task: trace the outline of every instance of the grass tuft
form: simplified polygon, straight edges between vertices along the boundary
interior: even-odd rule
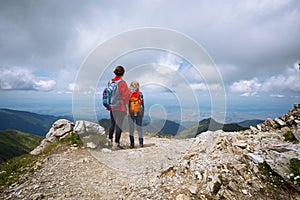
[[[53,143],[48,147],[46,149],[43,153],[37,156],[36,156],[29,154],[25,154],[11,159],[5,163],[0,164],[0,192],[1,192],[6,189],[11,185],[21,183],[26,180],[24,180],[27,174],[32,174],[35,169],[37,169],[36,164],[38,162],[42,159],[45,154],[47,155],[50,154],[58,148],[63,145],[67,146],[76,144],[78,147],[83,146],[83,144],[80,138],[77,134],[70,134],[65,138],[59,141],[57,141]]]

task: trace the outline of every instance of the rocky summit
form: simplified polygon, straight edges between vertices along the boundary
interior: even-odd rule
[[[145,135],[145,147],[130,149],[128,133],[123,133],[121,143],[125,148],[118,151],[108,147],[104,129],[97,124],[85,121],[79,121],[74,124],[66,120],[60,120],[55,122],[43,142],[31,154],[42,155],[40,161],[36,162],[30,174],[26,174],[20,181],[13,184],[1,194],[0,198],[7,199],[172,199],[181,200],[204,199],[300,199],[300,150],[299,146],[300,122],[300,104],[295,104],[293,109],[283,116],[273,119],[268,119],[263,123],[244,131],[237,132],[209,131],[203,133],[194,138],[189,139],[161,138],[150,135]],[[66,135],[74,132],[78,134],[84,143],[83,147],[71,145],[47,155],[43,155],[43,149],[46,144],[59,140]]]

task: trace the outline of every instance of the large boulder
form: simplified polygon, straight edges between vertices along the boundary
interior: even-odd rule
[[[46,135],[45,139],[43,140],[42,141],[40,145],[30,152],[30,154],[35,155],[37,155],[41,153],[49,146],[54,142],[58,140],[60,140],[64,138],[70,134],[74,132],[73,131],[74,124],[68,120],[64,119],[60,119],[55,122],[54,122],[52,126]]]
[[[46,135],[46,138],[49,138],[54,137],[58,139],[62,139],[67,136],[67,135],[73,131],[74,124],[68,120],[64,119],[60,119],[53,123],[53,124],[51,128]]]
[[[105,134],[105,131],[103,127],[96,123],[91,122],[83,120],[77,120],[75,124],[74,130],[77,134],[81,136],[84,135],[97,134],[101,135]]]
[[[99,124],[87,121],[82,120],[76,121],[75,126],[72,121],[71,123],[69,120],[64,119],[60,119],[55,122],[54,122],[52,126],[46,135],[45,139],[43,140],[42,140],[41,144],[32,151],[31,150],[30,154],[35,155],[37,155],[41,153],[50,145],[54,142],[58,140],[60,140],[66,137],[70,134],[75,133],[79,135],[85,147],[89,148],[94,149],[100,146],[104,146],[107,142],[107,141],[104,128],[99,125]]]
[[[298,191],[300,191],[300,189],[299,185],[293,183],[290,179],[290,160],[294,158],[296,158],[300,159],[300,152],[299,145],[297,144],[286,143],[284,144],[279,144],[271,146],[271,145],[265,149],[262,149],[264,153],[263,157],[264,157],[265,162],[270,166],[272,170],[282,177],[285,181],[291,184]]]
[[[105,133],[105,129],[101,126],[99,124],[83,120],[78,120],[80,121],[76,121],[74,129],[75,133],[77,133],[80,137],[85,147],[92,149],[96,149],[98,147],[104,147],[107,142],[107,139]]]

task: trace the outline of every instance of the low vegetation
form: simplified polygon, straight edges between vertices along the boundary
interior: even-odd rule
[[[284,133],[284,135],[283,135],[285,139],[283,140],[286,141],[296,143],[299,141],[297,140],[292,132],[293,131],[286,131],[288,132]]]
[[[300,186],[300,160],[297,158],[292,158],[290,161],[290,179],[296,186],[297,184],[299,188]]]
[[[13,158],[7,162],[0,165],[0,191],[1,191],[11,185],[18,182],[19,182],[23,181],[21,179],[20,181],[21,175],[29,173],[34,169],[34,166],[37,161],[38,160],[36,156],[33,156],[29,154],[26,154]]]
[[[291,184],[285,181],[282,177],[272,170],[270,166],[265,162],[258,164],[258,168],[267,181],[270,183],[267,188],[262,188],[261,191],[262,193],[267,192],[276,191],[277,188],[281,188],[291,190],[293,190]]]
[[[26,174],[29,174],[41,166],[42,159],[43,159],[45,154],[49,155],[50,154],[54,152],[61,147],[64,146],[64,147],[72,145],[78,146],[82,146],[83,144],[80,138],[77,134],[72,134],[61,140],[53,143],[45,150],[44,154],[36,156],[31,155],[29,154],[25,154],[11,159],[5,163],[0,164],[0,192],[7,188],[11,185],[16,183],[20,183],[24,181],[25,181]]]
[[[24,154],[28,153],[38,146],[43,138],[43,137],[15,130],[3,130],[1,131],[0,132],[0,163],[4,162],[14,157]]]

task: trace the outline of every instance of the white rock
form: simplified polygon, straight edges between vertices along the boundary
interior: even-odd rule
[[[264,160],[261,156],[251,153],[246,154],[248,155],[248,156],[253,162],[258,163],[263,163],[264,161]]]
[[[101,151],[104,153],[111,153],[113,151],[107,148],[103,148]]]
[[[262,129],[260,124],[258,124],[257,127],[257,128],[260,132]]]
[[[61,137],[66,134],[73,131],[73,123],[68,120],[64,119],[60,119],[53,123],[53,124],[49,131],[46,135],[46,138],[53,136],[58,137],[58,138]]]
[[[180,194],[176,196],[176,200],[190,200],[191,198],[184,194]]]
[[[87,145],[86,143],[87,148],[88,148],[94,149],[98,146],[92,142],[87,142]]]
[[[105,131],[103,127],[96,123],[91,122],[82,120],[77,120],[75,124],[74,131],[78,134],[87,134],[85,133],[92,134],[97,134],[104,135],[105,133]]]
[[[246,195],[248,194],[248,191],[245,189],[243,189],[242,192],[245,196]]]
[[[234,143],[233,142],[233,146],[237,146],[244,149],[245,148],[247,147],[247,143],[244,141],[238,141]]]
[[[198,170],[197,172],[196,170],[195,175],[198,180],[201,180],[202,178],[202,176],[200,172]]]
[[[198,188],[196,184],[195,185],[191,185],[188,187],[189,191],[193,194],[197,194],[197,192]]]
[[[274,121],[276,122],[281,126],[285,126],[286,124],[284,121],[278,118],[275,118]]]
[[[250,126],[250,128],[253,132],[257,132],[258,131],[256,127],[252,126]]]

